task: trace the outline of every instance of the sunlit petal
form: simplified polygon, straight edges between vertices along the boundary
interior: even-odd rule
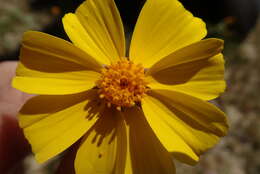
[[[162,90],[152,90],[144,100],[142,105],[146,118],[160,140],[166,148],[174,154],[177,159],[188,164],[192,164],[191,159],[197,162],[196,155],[199,155],[214,145],[219,141],[219,137],[226,135],[228,126],[225,114],[213,105],[202,100],[177,92]]]
[[[96,90],[92,90],[87,92],[78,94],[61,96],[38,96],[33,98],[26,103],[23,107],[19,113],[19,119],[20,125],[23,129],[26,137],[32,146],[32,149],[36,156],[37,161],[43,162],[58,154],[66,149],[78,140],[82,136],[86,133],[89,128],[94,124],[99,117],[99,113],[102,107],[96,102],[97,95]]]
[[[205,23],[200,19],[195,17],[189,12],[185,9],[179,1],[175,0],[147,0],[141,12],[136,25],[133,35],[130,48],[130,59],[137,63],[141,63],[147,68],[151,67],[155,63],[166,56],[175,51],[188,45],[198,41],[205,37],[207,33]]]
[[[149,87],[153,89],[164,89],[182,92],[195,97],[205,100],[211,100],[219,96],[220,93],[224,92],[226,85],[224,78],[224,60],[222,54],[219,54],[209,59],[194,61],[183,64],[178,65],[173,67],[159,72],[147,77],[147,79],[149,82]]]
[[[109,64],[117,60],[121,57],[125,57],[125,44],[124,31],[120,15],[114,2],[114,0],[87,0],[80,5],[75,14],[70,13],[65,15],[63,19],[63,24],[66,32],[71,40],[75,45],[83,50],[92,56],[96,59],[103,64]]]
[[[123,114],[126,120],[129,143],[130,158],[128,158],[126,172],[132,172],[135,174],[159,174],[157,173],[164,174],[175,174],[175,169],[174,164],[171,156],[159,141],[156,136],[147,122],[141,109],[136,107],[132,107],[134,108],[127,109]],[[129,163],[131,160],[131,170]]]

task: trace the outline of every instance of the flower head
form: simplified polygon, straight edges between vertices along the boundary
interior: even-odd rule
[[[64,28],[72,43],[63,40],[40,32],[29,31],[24,34],[20,56],[20,62],[13,83],[14,87],[28,93],[39,94],[24,105],[19,114],[19,121],[38,161],[43,162],[64,151],[76,142],[80,142],[75,159],[75,170],[77,174],[94,173],[102,174],[115,173],[133,173],[137,174],[154,173],[170,174],[175,172],[172,156],[179,161],[189,164],[194,164],[199,160],[199,156],[218,142],[220,137],[225,136],[228,128],[225,114],[212,104],[206,101],[216,98],[225,89],[224,72],[224,61],[221,52],[223,48],[223,41],[218,39],[203,39],[207,34],[204,22],[190,13],[176,0],[147,0],[136,23],[129,50],[129,57],[126,58],[124,30],[118,10],[113,0],[88,0],[81,4],[75,13],[66,14],[63,19]]]

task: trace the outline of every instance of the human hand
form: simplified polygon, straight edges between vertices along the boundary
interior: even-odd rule
[[[15,74],[15,70],[18,62],[0,62],[0,173],[3,174],[7,173],[17,165],[26,155],[30,153],[30,147],[23,135],[22,131],[19,127],[18,122],[16,117],[18,112],[21,107],[25,102],[25,101],[31,97],[31,95],[23,93],[11,87],[11,83],[12,79]]]

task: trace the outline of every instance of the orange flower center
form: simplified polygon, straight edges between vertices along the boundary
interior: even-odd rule
[[[147,91],[147,86],[146,88],[147,82],[145,81],[144,68],[140,64],[136,65],[126,59],[122,59],[114,64],[107,66],[102,70],[102,74],[101,79],[97,81],[97,86],[99,89],[99,94],[100,98],[102,98],[106,100],[108,107],[111,107],[111,105],[115,105],[118,110],[121,110],[121,107],[131,107],[140,102],[143,97]]]

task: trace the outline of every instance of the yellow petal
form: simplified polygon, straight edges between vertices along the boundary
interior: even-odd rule
[[[87,81],[81,80],[73,80],[49,78],[28,77],[21,77],[17,76],[13,79],[12,84],[12,86],[24,92],[32,94],[49,95],[56,95],[73,94],[81,92],[86,91],[94,87],[96,79],[98,78],[88,78]]]
[[[177,65],[172,67],[153,74],[153,75],[147,77],[147,81],[149,81],[149,87],[153,89],[164,89],[177,91],[205,100],[210,100],[215,98],[219,96],[225,89],[226,85],[224,79],[224,60],[222,54],[219,54],[209,59],[204,59]]]
[[[114,2],[114,0],[90,0],[83,2],[77,10],[75,14],[70,13],[66,15],[63,19],[63,24],[66,32],[73,43],[78,47],[85,51],[89,54],[94,57],[103,64],[108,64],[112,61],[119,60],[119,58],[125,56],[125,42],[123,25],[121,21],[120,15]]]
[[[24,34],[21,50],[20,61],[16,71],[16,76],[13,81],[13,86],[27,93],[40,94],[70,94],[85,91],[91,88],[95,85],[95,81],[99,78],[99,72],[102,66],[89,56],[79,49],[74,46],[70,43],[61,39],[39,32],[35,32],[31,31]]]
[[[192,149],[173,128],[169,124],[173,123],[172,122],[168,115],[167,110],[165,112],[165,106],[161,106],[163,105],[157,100],[151,97],[147,96],[142,102],[142,107],[147,120],[160,141],[168,151],[173,153],[174,157],[175,157],[179,160],[188,164],[194,164],[200,159]],[[176,127],[179,125],[174,125],[172,126]]]
[[[89,55],[69,42],[59,38],[40,32],[33,31],[29,31],[24,33],[22,41],[21,53],[20,54],[20,59],[24,64],[32,69],[37,68],[49,72],[53,71],[57,72],[66,71],[77,68],[82,69],[83,67],[89,70],[98,71],[103,67]],[[69,70],[69,64],[71,67]],[[57,66],[62,65],[64,66]]]
[[[205,23],[200,19],[195,17],[189,12],[185,9],[179,1],[175,0],[147,0],[142,10],[137,22],[133,35],[130,48],[130,59],[137,63],[141,63],[147,68],[151,67],[153,64],[171,53],[177,50],[200,40],[205,37],[207,33]]]
[[[162,90],[152,90],[144,100],[142,107],[146,117],[150,125],[156,134],[169,151],[172,151],[176,158],[181,161],[189,164],[193,161],[187,161],[187,155],[192,159],[197,160],[192,152],[191,154],[190,148],[197,155],[199,155],[214,145],[219,141],[219,137],[226,135],[228,127],[225,114],[213,105],[202,100],[177,92]],[[186,144],[184,147],[183,143]]]
[[[20,126],[24,129],[24,133],[27,139],[31,145],[32,149],[36,156],[37,161],[43,162],[49,159],[58,154],[66,149],[78,140],[82,135],[86,133],[89,128],[91,128],[99,117],[99,113],[102,109],[102,105],[99,107],[96,99],[98,98],[96,90],[92,90],[87,92],[73,95],[59,96],[38,96],[30,100],[24,105],[19,114],[19,118]]]
[[[77,174],[88,174],[86,173],[95,174],[124,174],[126,155],[127,142],[126,139],[126,130],[124,122],[122,117],[118,114],[116,110],[111,109],[107,108],[101,115],[100,118],[92,128],[87,132],[79,149],[78,150],[75,161],[75,169]]]
[[[39,62],[34,64],[29,64],[25,63],[22,61],[19,62],[16,71],[16,76],[21,77],[25,77],[46,78],[60,79],[67,80],[81,80],[86,82],[90,81],[96,81],[99,77],[100,79],[100,73],[80,67],[75,67],[73,64],[69,63],[66,66],[66,63],[58,64],[53,63],[55,62],[49,61],[47,66],[45,63],[41,62],[42,60],[39,59]]]
[[[130,145],[129,130],[129,126],[126,125],[126,129],[127,145],[126,157],[125,170],[125,174],[134,174],[133,171],[131,155]]]
[[[220,53],[223,49],[223,40],[217,39],[207,39],[200,41],[193,44],[189,45],[174,52],[157,62],[148,70],[147,75],[152,75],[157,73],[161,71],[168,71],[172,69],[176,66],[181,64],[190,63],[192,62],[210,58]]]
[[[127,130],[129,138],[130,159],[131,163],[132,170],[129,170],[129,164],[127,160],[126,172],[130,174],[131,172],[135,174],[175,174],[175,169],[174,165],[173,160],[169,152],[165,149],[157,138],[147,122],[144,116],[142,111],[136,107],[128,109],[123,113],[126,120]]]

